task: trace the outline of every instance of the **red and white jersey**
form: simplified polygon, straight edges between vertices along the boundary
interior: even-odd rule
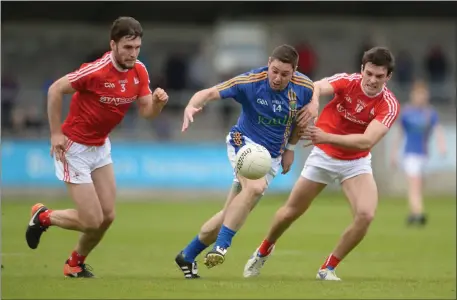
[[[72,86],[76,91],[73,95],[71,100],[69,113],[62,126],[63,133],[71,140],[78,143],[91,146],[99,146],[103,145],[106,139],[115,126],[121,122],[131,103],[139,98],[152,93],[149,86],[149,76],[144,64],[137,60],[134,68],[128,70],[124,70],[117,68],[111,51],[106,53],[99,59],[91,63],[85,63],[77,70],[66,75]]]
[[[324,108],[315,125],[328,133],[341,135],[356,134],[363,134],[372,120],[377,120],[389,128],[390,128],[398,116],[400,110],[400,106],[393,93],[385,86],[379,94],[374,96],[367,96],[361,87],[362,75],[357,73],[351,74],[342,73],[326,78],[333,87],[335,92],[335,96]],[[367,156],[370,150],[358,150],[348,149],[328,144],[320,144],[316,146],[333,158],[344,160],[352,160]]]

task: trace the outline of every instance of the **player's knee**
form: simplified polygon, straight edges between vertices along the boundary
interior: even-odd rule
[[[115,214],[114,210],[104,214],[103,219],[103,221],[101,227],[106,229],[107,228],[114,222],[115,218]]]
[[[103,218],[101,217],[95,217],[91,218],[87,218],[84,220],[82,220],[81,224],[84,232],[91,232],[98,231],[102,225],[103,221]]]
[[[98,231],[102,224],[104,219],[102,211],[94,210],[90,211],[79,211],[79,217],[80,223],[84,232],[89,232]]]
[[[301,215],[301,211],[300,211],[295,207],[285,205],[287,206],[282,207],[281,210],[282,211],[281,215],[281,219],[286,222],[292,222],[296,220]]]
[[[356,223],[364,226],[368,226],[373,220],[375,216],[375,213],[371,211],[359,211],[361,212],[357,212],[355,216],[355,221]]]
[[[251,182],[247,184],[246,189],[249,194],[251,194],[254,199],[257,199],[262,196],[265,192],[267,188],[267,186],[266,182],[261,181],[257,181],[255,182]]]

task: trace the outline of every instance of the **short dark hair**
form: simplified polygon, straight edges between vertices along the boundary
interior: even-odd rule
[[[371,63],[377,66],[382,66],[387,68],[387,75],[391,74],[395,68],[395,61],[394,57],[392,53],[388,48],[384,47],[375,47],[370,49],[365,52],[364,53],[362,60],[362,65],[365,69],[365,65],[370,62]]]
[[[297,66],[298,65],[299,55],[296,49],[292,46],[285,44],[275,48],[272,53],[271,56],[272,59],[276,59],[284,63],[288,63],[291,64],[294,70]]]
[[[143,30],[141,24],[135,19],[131,17],[119,17],[113,22],[110,33],[110,39],[117,43],[124,37],[130,37],[133,39],[137,37],[143,37]]]

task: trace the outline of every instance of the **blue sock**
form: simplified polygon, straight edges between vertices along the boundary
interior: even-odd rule
[[[225,249],[229,248],[231,245],[232,239],[236,233],[237,232],[230,229],[224,225],[222,225],[216,241],[214,247],[214,249],[218,246]]]
[[[208,247],[208,246],[204,244],[199,240],[198,235],[187,245],[187,247],[182,251],[185,261],[186,261],[191,263],[195,261],[195,259],[204,249]]]

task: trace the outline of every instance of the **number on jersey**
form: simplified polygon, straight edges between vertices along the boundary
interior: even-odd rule
[[[273,104],[273,111],[276,112],[281,112],[282,110],[282,108],[280,104],[279,105],[275,104]]]

